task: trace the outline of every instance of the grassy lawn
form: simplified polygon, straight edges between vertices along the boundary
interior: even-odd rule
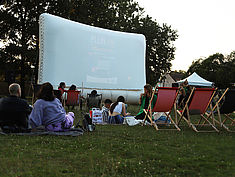
[[[173,131],[157,131],[149,126],[139,126],[129,127],[125,125],[99,125],[93,133],[86,133],[82,136],[76,137],[40,136],[16,136],[12,135],[4,136],[0,135],[0,176],[60,176],[235,176],[235,133],[230,133],[223,131],[219,133],[196,133],[186,127],[181,132]],[[136,107],[129,106],[128,111],[132,113],[137,113]],[[76,112],[77,117],[81,117],[81,111]]]

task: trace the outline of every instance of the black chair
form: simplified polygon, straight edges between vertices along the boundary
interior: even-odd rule
[[[232,130],[230,130],[229,126],[235,126],[235,117],[230,116],[232,115],[232,114],[235,110],[235,89],[226,89],[222,96],[220,98],[216,103],[212,110],[207,116],[213,120],[215,124],[216,123],[220,125],[220,126],[224,128],[228,131],[232,131],[235,132]],[[218,114],[218,120],[216,119],[215,118],[213,110],[217,110],[216,111],[215,113]],[[230,121],[231,123],[229,124],[225,122]],[[224,116],[222,119],[222,115],[224,115]]]
[[[223,114],[229,114],[234,112],[235,110],[235,89],[229,89],[225,95],[225,97],[224,102],[223,102],[221,107],[220,108],[220,113]]]
[[[221,106],[218,110],[218,115],[220,120],[221,126],[225,128],[226,130],[234,132],[234,130],[230,130],[228,126],[235,126],[235,117],[230,116],[232,115],[232,114],[235,110],[235,89],[229,89],[225,95],[225,98]],[[222,119],[221,114],[223,114],[225,116],[223,120]],[[225,123],[227,122],[230,121],[230,124]],[[227,125],[227,129],[226,127]]]
[[[96,95],[92,94],[87,94],[87,105],[88,109],[95,108],[101,108],[101,106],[102,94],[94,94]]]

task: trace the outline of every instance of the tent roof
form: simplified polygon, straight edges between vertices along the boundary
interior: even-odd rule
[[[201,77],[196,73],[194,72],[193,74],[186,78],[177,82],[177,83],[181,83],[185,81],[187,78],[187,80],[189,84],[189,85],[200,86],[208,86],[208,87],[212,86],[213,82],[210,82],[206,80]]]

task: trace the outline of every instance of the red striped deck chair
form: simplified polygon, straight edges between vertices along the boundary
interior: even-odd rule
[[[235,118],[230,115],[235,111],[235,89],[231,89],[227,88],[222,95],[218,100],[210,113],[207,114],[208,117],[212,119],[214,125],[217,124],[221,127],[225,129],[230,132],[235,132],[235,131],[230,129],[231,126],[235,126]],[[215,114],[217,114],[217,116],[214,115]],[[226,123],[229,122],[231,123]],[[215,110],[215,113],[214,112]],[[217,117],[217,120],[216,118]]]
[[[68,106],[77,106],[79,105],[79,101],[80,91],[72,90],[67,90],[67,98],[65,102],[65,105]]]
[[[182,119],[186,121],[190,128],[191,127],[194,131],[199,132],[213,132],[211,131],[206,131],[198,130],[197,127],[205,125],[208,125],[212,127],[214,131],[219,132],[219,131],[208,119],[204,114],[205,114],[208,108],[211,103],[213,97],[216,91],[216,89],[212,88],[193,88],[191,92],[187,101],[186,102],[185,106],[182,111],[177,110],[177,112],[180,116],[178,123],[179,126],[180,122]],[[200,117],[198,123],[196,123],[192,122],[192,118],[190,116],[193,115],[200,115]],[[203,123],[200,122],[203,120],[208,123],[207,124]],[[195,117],[194,119],[197,119],[196,116]]]
[[[176,98],[178,94],[178,88],[176,87],[158,87],[157,90],[157,99],[155,104],[152,110],[149,108],[151,108],[152,98],[150,101],[149,105],[148,110],[144,110],[145,114],[146,114],[145,118],[145,120],[147,116],[148,118],[153,126],[154,126],[156,130],[176,130],[180,131],[180,129],[177,125],[175,121],[176,119],[176,103],[175,105]],[[164,129],[159,129],[158,124],[152,121],[152,112],[164,112],[164,113],[166,116],[166,121],[160,124],[162,124],[169,125],[168,120],[172,121],[171,122],[170,125],[174,125],[176,129],[168,129],[162,128]],[[174,107],[175,113],[175,120],[172,119],[170,115],[173,107]],[[154,94],[156,90],[156,87],[153,93]],[[153,99],[153,96],[152,97]]]

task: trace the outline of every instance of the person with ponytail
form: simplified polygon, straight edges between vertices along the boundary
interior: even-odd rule
[[[138,119],[142,119],[142,121],[145,117],[145,114],[143,110],[146,109],[148,109],[149,103],[151,99],[153,93],[152,86],[150,84],[146,84],[144,87],[144,93],[141,93],[139,101],[140,106],[140,110],[138,114],[137,114],[135,118]],[[155,96],[154,94],[151,106],[151,108],[152,110],[154,105],[155,105],[157,98],[156,94]]]
[[[130,115],[130,113],[126,113],[125,102],[125,98],[122,96],[120,96],[118,97],[116,102],[112,104],[111,105],[109,113],[109,116],[110,114],[108,122],[111,124],[122,124],[124,120],[123,116],[126,117],[124,116]]]

